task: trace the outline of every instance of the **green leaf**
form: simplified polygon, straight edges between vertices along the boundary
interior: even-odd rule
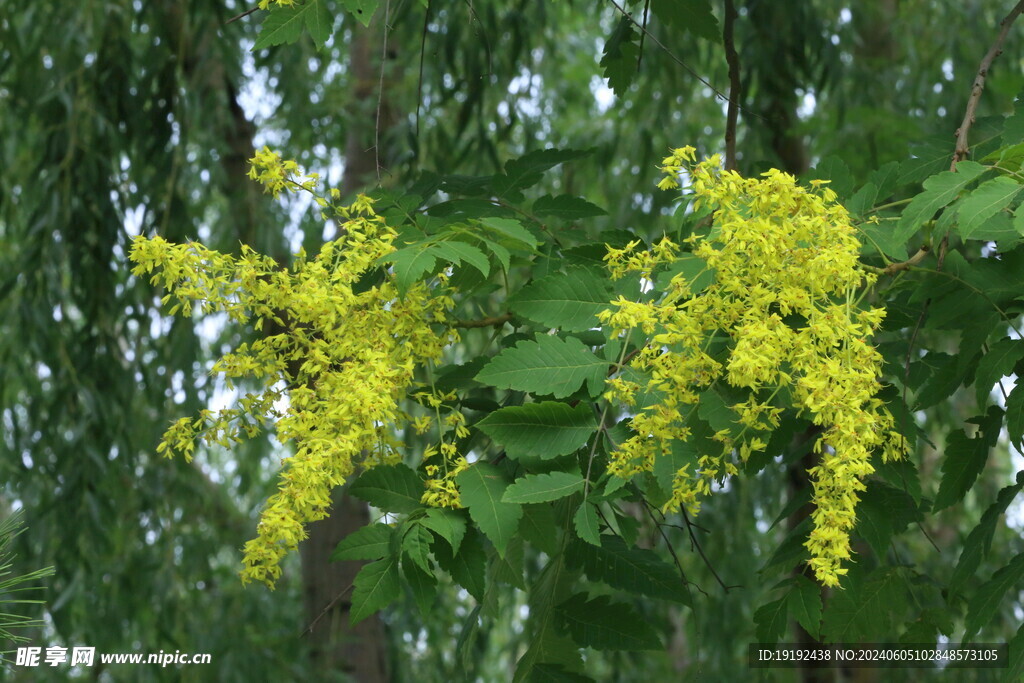
[[[955,593],[963,590],[989,552],[999,520],[1006,511],[1011,503],[1024,487],[1024,477],[1018,477],[1018,483],[1006,487],[999,491],[995,501],[985,510],[979,523],[972,530],[964,542],[960,558],[951,578],[949,586],[950,591]]]
[[[890,633],[890,625],[900,617],[905,609],[906,591],[905,580],[900,576],[901,569],[884,568],[875,570],[863,586],[852,585],[843,590],[834,592],[826,605],[823,613],[822,630],[830,643],[877,642]]]
[[[364,472],[350,487],[349,492],[354,496],[385,512],[408,513],[420,508],[420,500],[424,491],[423,483],[415,471],[403,464],[379,465]]]
[[[553,167],[566,161],[574,160],[590,154],[590,151],[551,148],[531,152],[505,163],[505,174],[495,176],[492,180],[492,185],[499,196],[503,196],[512,190],[524,189],[533,185],[540,181],[543,173]]]
[[[293,43],[299,39],[303,26],[308,30],[318,49],[322,49],[333,29],[333,20],[326,6],[326,0],[306,0],[305,4],[288,7],[275,6],[268,13],[253,47],[253,51],[280,44]]]
[[[918,520],[920,516],[915,502],[909,494],[878,481],[869,481],[857,507],[857,531],[872,547],[878,557],[884,560],[893,533],[900,533],[911,523]]]
[[[860,234],[860,239],[863,244],[883,254],[896,263],[907,259],[907,251],[905,240],[897,240],[895,233],[890,225],[869,223],[863,223],[855,227]]]
[[[453,510],[441,508],[429,508],[425,516],[419,521],[422,525],[435,532],[448,542],[453,552],[457,553],[466,531],[466,521],[462,514]]]
[[[485,278],[490,274],[490,263],[486,255],[478,248],[461,241],[446,241],[437,243],[431,248],[431,253],[442,259],[453,263],[460,264],[464,261],[475,267]]]
[[[651,9],[658,18],[667,25],[677,31],[690,33],[695,37],[702,38],[714,43],[721,43],[722,33],[717,20],[712,12],[710,2],[706,0],[652,0]]]
[[[982,626],[992,623],[1006,593],[1011,589],[1018,589],[1024,579],[1024,553],[1019,553],[1008,564],[994,573],[991,579],[979,587],[973,598],[968,603],[963,642],[969,642]]]
[[[940,172],[947,170],[950,166],[951,154],[948,136],[934,136],[912,147],[914,158],[905,161],[900,164],[895,187],[918,182]]]
[[[552,472],[541,474],[532,474],[518,479],[505,490],[502,500],[508,503],[528,504],[548,502],[566,497],[583,489],[585,480],[580,474],[567,472]]]
[[[539,335],[535,341],[521,341],[513,348],[504,350],[490,361],[476,377],[477,381],[496,387],[562,398],[571,395],[586,383],[592,396],[601,392],[607,370],[607,363],[599,358],[574,337],[562,339],[549,335]]]
[[[983,183],[963,199],[959,212],[960,219],[958,231],[963,239],[970,239],[980,226],[998,212],[1006,208],[1022,189],[1020,183],[1015,179],[1005,176],[999,176]]]
[[[584,218],[607,215],[606,211],[582,198],[566,194],[555,197],[545,195],[537,199],[533,204],[532,213],[537,217],[550,216],[567,221],[571,221]]]
[[[391,543],[394,536],[394,528],[385,524],[373,524],[361,528],[345,537],[336,547],[330,557],[330,561],[357,560],[375,560],[391,554]]]
[[[1006,425],[1010,444],[1019,450],[1024,450],[1024,382],[1020,378],[1006,400]]]
[[[580,448],[597,428],[596,419],[590,404],[582,402],[573,407],[563,403],[550,401],[503,408],[492,413],[475,425],[506,450],[508,457],[515,459],[525,456],[535,456],[544,459],[550,459],[571,453]]]
[[[379,4],[379,0],[341,0],[342,6],[356,18],[364,26],[368,26]]]
[[[1001,683],[1017,683],[1024,678],[1024,624],[1022,624],[1008,644],[1008,657],[1009,661],[1006,669],[1002,672]],[[1018,116],[1014,117],[1024,119],[1024,116]]]
[[[633,651],[662,649],[663,645],[657,633],[650,623],[627,605],[612,602],[608,596],[600,596],[588,601],[586,594],[576,594],[555,608],[555,615],[560,628],[569,632],[579,647],[590,647],[600,650],[618,650]]]
[[[521,243],[531,249],[535,248],[539,243],[536,237],[518,221],[510,218],[488,217],[480,220],[481,224],[496,233],[500,236]]]
[[[599,278],[592,271],[581,268],[573,268],[565,273],[556,273],[532,282],[514,295],[509,302],[509,307],[512,312],[531,321],[567,331],[582,331],[601,326],[596,314],[610,307],[611,289],[606,279]]]
[[[432,573],[432,568],[429,561],[430,551],[430,545],[433,537],[426,527],[418,523],[413,523],[406,532],[402,540],[402,551],[426,573]]]
[[[786,597],[788,612],[811,636],[817,639],[820,630],[822,609],[821,589],[815,582],[802,575],[797,575],[793,586],[788,593]]]
[[[596,506],[591,503],[584,501],[579,507],[574,515],[573,522],[577,535],[580,539],[592,545],[600,547],[601,545],[600,529]]]
[[[377,612],[399,597],[401,590],[397,558],[390,556],[384,559],[365,565],[356,576],[353,583],[352,606],[350,614],[351,624],[355,624]]]
[[[302,7],[295,6],[289,7],[275,5],[269,12],[261,25],[259,33],[253,47],[253,51],[259,50],[276,45],[296,42],[300,37],[304,23],[302,12]]]
[[[640,53],[640,49],[637,41],[639,37],[628,20],[622,17],[617,23],[615,28],[605,44],[600,64],[603,70],[603,76],[608,80],[608,84],[613,90],[616,96],[622,97],[628,89],[636,75],[638,58]]]
[[[448,546],[439,543],[434,546],[435,556],[441,568],[448,572],[454,581],[463,588],[478,601],[483,601],[486,588],[486,570],[487,554],[484,549],[480,533],[473,527],[469,527],[467,531],[457,554],[453,554]]]
[[[769,643],[777,642],[785,632],[788,621],[788,605],[786,597],[761,605],[754,613],[754,620],[756,627],[756,634],[759,641]]]
[[[402,561],[402,571],[405,581],[422,616],[427,617],[437,597],[437,581],[432,572],[426,572],[410,559]]]
[[[467,507],[472,518],[483,532],[494,544],[500,555],[503,557],[508,544],[516,532],[522,513],[522,508],[519,504],[504,502],[502,498],[509,483],[495,466],[485,462],[476,462],[456,477],[462,504]]]
[[[591,580],[602,582],[613,588],[658,599],[664,599],[688,605],[693,604],[688,587],[674,566],[662,560],[651,550],[627,547],[623,540],[615,536],[603,535],[601,546],[597,547],[584,543],[575,543],[568,554],[567,561],[571,567],[582,569]]]
[[[896,233],[896,240],[900,242],[906,241],[924,222],[931,219],[935,212],[951,203],[968,184],[986,171],[987,167],[975,162],[963,161],[957,165],[956,172],[944,171],[925,180],[923,184],[925,191],[917,195],[903,211]]]
[[[1024,356],[1024,340],[1012,338],[1004,338],[991,345],[988,351],[978,363],[975,375],[975,386],[979,406],[985,406],[995,384],[1002,378],[1013,374],[1014,367]]]
[[[399,293],[403,295],[414,284],[433,271],[436,266],[436,256],[432,246],[421,243],[398,250],[378,259],[378,263],[392,263],[392,267]]]
[[[511,255],[505,247],[498,243],[483,237],[480,239],[496,258],[501,265],[504,271],[508,272],[511,262]]]
[[[687,282],[691,293],[698,294],[715,281],[715,271],[709,268],[705,260],[688,253],[678,255],[674,262],[656,276],[657,285],[660,290],[667,291],[673,278],[678,275],[682,275]]]
[[[960,501],[971,487],[984,467],[988,457],[989,445],[984,437],[969,438],[962,429],[949,434],[942,467],[942,479],[933,506],[933,511],[939,511]]]
[[[523,517],[520,523],[520,532],[524,539],[537,548],[551,556],[557,555],[559,549],[555,517],[552,505],[548,504],[539,504],[523,506],[524,512]]]
[[[317,49],[321,50],[333,32],[333,18],[326,6],[326,0],[306,0],[301,9],[306,27]],[[370,0],[375,4],[377,0]]]
[[[828,156],[823,159],[812,169],[806,175],[804,180],[809,181],[813,179],[829,180],[827,187],[834,191],[841,198],[846,198],[853,189],[853,178],[848,166],[843,160],[835,156]]]

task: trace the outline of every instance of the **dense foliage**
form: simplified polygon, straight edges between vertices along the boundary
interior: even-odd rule
[[[1024,86],[995,82],[998,49],[1021,43],[1009,32],[1020,5],[995,28],[979,29],[974,88],[945,99],[949,108],[968,109],[956,138],[925,139],[926,124],[914,116],[882,126],[860,93],[836,85],[873,63],[861,58],[843,74],[835,54],[850,18],[826,31],[830,3],[770,10],[763,3],[725,4],[719,22],[709,2],[615,4],[603,18],[600,64],[550,72],[536,52],[557,49],[585,19],[570,2],[529,14],[519,3],[506,4],[523,21],[500,35],[516,49],[488,55],[488,80],[539,91],[505,129],[486,123],[488,90],[441,64],[419,69],[414,114],[385,131],[384,63],[374,111],[354,111],[373,120],[376,186],[358,194],[329,172],[311,173],[323,125],[297,126],[293,140],[249,150],[226,187],[245,182],[241,170],[292,211],[306,228],[290,252],[244,233],[204,245],[152,220],[131,241],[119,234],[119,297],[131,293],[130,315],[171,323],[157,312],[220,322],[208,370],[238,401],[229,408],[200,407],[197,395],[147,409],[174,421],[157,447],[152,414],[131,438],[132,459],[158,468],[139,438],[153,436],[152,451],[256,477],[265,432],[274,432],[281,465],[277,484],[237,486],[223,506],[267,495],[241,561],[241,580],[287,587],[290,555],[332,508],[337,487],[372,506],[374,521],[339,540],[331,559],[364,562],[350,589],[352,624],[384,611],[399,646],[396,671],[429,660],[432,675],[524,680],[648,680],[673,670],[720,677],[744,669],[747,642],[1010,642],[1011,665],[996,674],[1016,681],[1024,667],[1024,558],[1012,454],[1024,446],[1024,390],[1007,382],[1024,364],[1020,322],[1024,287],[1024,109],[974,120],[984,93]],[[391,20],[396,43],[419,17],[423,38],[461,31],[454,7],[372,1],[264,0],[254,51],[272,48],[267,68],[358,31]],[[707,90],[692,105],[707,120],[687,138],[651,133],[645,122],[691,116],[668,92],[700,92],[702,78],[665,46],[666,36],[681,37],[679,53],[717,76],[719,48],[745,68],[744,93]],[[560,101],[575,108],[561,117],[541,107],[540,81],[587,68],[607,82],[623,121],[592,118],[593,92],[568,86]],[[825,109],[823,131],[866,129],[869,149],[852,150],[830,134],[809,155],[798,131],[798,89]],[[772,45],[757,29],[775,21],[802,27],[811,39]],[[137,322],[140,374],[172,349],[148,340]],[[24,378],[17,397],[47,393],[50,364]],[[895,41],[881,2],[856,18]],[[413,156],[385,153],[388,134],[415,140]],[[904,159],[891,152],[891,141],[912,132],[922,139]],[[3,417],[14,432],[39,416],[14,406]],[[503,17],[468,6],[474,21],[497,32]],[[304,103],[283,84],[281,91],[299,122]],[[200,377],[172,354],[158,366]],[[650,63],[681,67],[672,76],[650,77]],[[520,46],[524,26],[536,29],[540,46]],[[252,587],[238,599],[277,605]],[[546,19],[564,21],[564,34],[540,30]],[[11,236],[19,215],[11,209],[0,224]],[[184,495],[172,515],[188,519],[191,504]],[[71,305],[68,320],[93,318]]]

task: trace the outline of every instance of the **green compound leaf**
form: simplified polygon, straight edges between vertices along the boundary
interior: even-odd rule
[[[955,593],[963,590],[991,549],[993,538],[999,521],[1011,503],[1024,487],[1024,477],[1019,477],[1020,481],[999,491],[995,501],[984,512],[979,523],[970,533],[964,543],[960,558],[951,578],[949,586],[950,591]]]
[[[589,403],[581,403],[574,407],[558,402],[551,401],[503,408],[493,412],[475,425],[497,443],[506,449],[507,456],[514,459],[525,456],[535,456],[544,459],[550,459],[573,452],[585,444],[597,427],[595,417]]]
[[[356,18],[364,27],[368,26],[379,4],[379,0],[341,0],[342,6]]]
[[[440,508],[429,508],[419,523],[438,534],[448,542],[453,552],[457,553],[466,531],[467,525],[463,514],[450,509]]]
[[[512,312],[531,321],[539,323],[551,328],[559,328],[566,331],[584,331],[601,325],[596,314],[610,307],[611,290],[606,278],[600,278],[591,271],[581,268],[574,268],[565,273],[556,273],[535,281],[515,294],[508,303]]]
[[[561,398],[574,394],[585,382],[592,397],[601,391],[607,370],[607,364],[585,347],[581,341],[573,337],[562,339],[548,335],[539,335],[536,341],[522,341],[513,348],[505,350],[491,360],[475,378],[479,381],[495,387],[529,392],[540,395],[552,395],[556,398]]]
[[[979,587],[973,599],[969,601],[968,605],[963,642],[969,642],[981,627],[992,622],[1007,592],[1012,588],[1018,588],[1024,580],[1024,553],[1019,553],[1009,563],[994,573],[991,579]]]
[[[573,517],[573,523],[578,537],[582,540],[592,545],[601,547],[601,540],[599,522],[596,507],[592,504],[588,502],[584,502],[579,507]]]
[[[923,184],[925,191],[917,195],[903,211],[896,233],[899,242],[908,240],[922,223],[931,219],[935,212],[951,203],[968,184],[987,170],[987,166],[969,161],[962,161],[957,166],[956,172],[944,171],[926,179]]]
[[[568,554],[567,561],[572,568],[582,569],[589,579],[602,582],[613,588],[641,595],[691,605],[692,601],[687,585],[674,566],[664,561],[651,550],[628,547],[622,539],[604,534],[601,546],[597,547],[584,543],[575,543]]]
[[[958,231],[962,238],[970,239],[980,226],[997,213],[1007,207],[1022,189],[1020,183],[1014,179],[1006,176],[1000,176],[985,182],[963,199],[958,214],[960,218]]]
[[[382,609],[399,597],[401,589],[397,558],[392,555],[384,559],[368,564],[361,569],[353,582],[352,607],[350,614],[350,620],[353,625]]]
[[[571,221],[591,217],[607,215],[605,210],[580,197],[565,194],[555,197],[546,194],[535,201],[532,210],[533,215],[540,217],[549,216],[561,219],[565,221]]]
[[[420,500],[423,494],[423,483],[415,472],[405,464],[379,465],[363,473],[350,487],[350,494],[385,512],[408,513],[420,508]]]
[[[576,644],[582,647],[592,647],[599,650],[613,650],[636,651],[661,649],[663,645],[658,634],[648,621],[641,617],[636,611],[626,604],[613,603],[607,595],[588,600],[586,594],[576,594],[555,608],[555,617],[559,627],[569,632]]]
[[[506,548],[518,529],[519,521],[522,515],[522,508],[519,504],[502,501],[508,483],[501,471],[491,464],[484,462],[477,462],[456,476],[462,504],[467,507],[472,518],[487,537],[492,541],[500,556],[504,557]]]
[[[385,524],[373,524],[362,528],[345,537],[336,547],[330,557],[330,561],[357,560],[375,560],[391,554],[391,543],[395,532],[394,528]]]
[[[982,436],[970,438],[961,429],[950,434],[947,442],[942,469],[942,477],[939,489],[934,502],[933,511],[941,510],[960,501],[971,487],[984,467],[988,457],[989,449],[989,441]]]
[[[579,473],[559,472],[552,472],[543,474],[528,475],[517,480],[504,491],[503,500],[509,503],[529,504],[547,502],[564,498],[583,489],[585,479]]]

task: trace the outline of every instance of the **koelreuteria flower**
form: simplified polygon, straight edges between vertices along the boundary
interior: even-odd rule
[[[618,446],[609,469],[622,478],[653,469],[654,459],[671,447],[672,439],[688,439],[687,418],[705,390],[720,382],[748,391],[750,398],[731,407],[738,416],[735,433],[726,429],[713,436],[723,450],[705,454],[676,473],[667,510],[684,506],[695,514],[712,481],[737,473],[734,457],[744,460],[767,446],[761,436],[779,424],[776,398],[782,390],[824,431],[815,447],[821,462],[810,470],[814,489],[814,527],[807,543],[815,576],[825,585],[838,585],[843,561],[850,558],[850,534],[864,477],[871,473],[870,452],[881,448],[883,459],[901,457],[906,447],[889,412],[875,395],[880,388],[881,356],[868,341],[884,317],[884,310],[859,307],[856,294],[875,279],[858,265],[859,242],[848,215],[824,183],[814,180],[810,189],[799,186],[794,177],[774,169],[752,179],[723,169],[717,154],[696,165],[693,147],[677,149],[662,162],[663,187],[677,187],[680,176],[687,174],[694,207],[712,211],[712,228],[706,237],[692,239],[693,251],[715,275],[713,284],[693,295],[684,274],[675,276],[662,296],[634,301],[620,296],[599,318],[618,332],[636,330],[647,341],[629,364],[648,378],[647,388],[665,397],[631,417],[635,436]],[[606,262],[613,279],[635,272],[648,281],[656,268],[672,264],[680,247],[665,239],[647,251],[636,251],[639,241],[607,252]],[[636,389],[617,375],[608,380],[608,397],[632,406]],[[717,359],[709,353],[713,339],[728,339],[728,354]]]

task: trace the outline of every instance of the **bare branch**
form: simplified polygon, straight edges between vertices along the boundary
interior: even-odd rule
[[[957,142],[950,169],[954,171],[958,162],[967,158],[969,152],[968,137],[970,129],[975,121],[975,115],[984,87],[988,72],[994,59],[1002,52],[1002,45],[1012,24],[1024,10],[1024,0],[1021,0],[1000,23],[1000,30],[994,42],[980,64],[972,86],[964,118],[956,133],[957,137]],[[944,254],[940,249],[940,259]]]

